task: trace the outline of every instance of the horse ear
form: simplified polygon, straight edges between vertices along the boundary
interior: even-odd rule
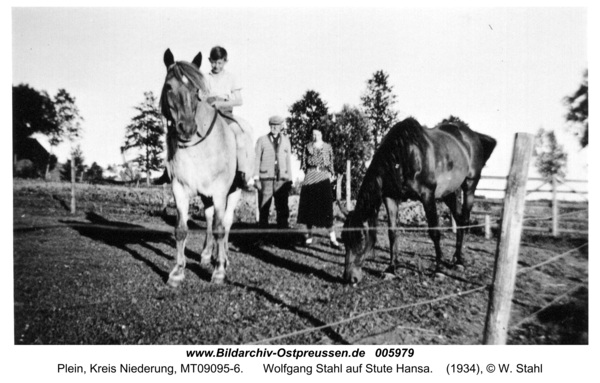
[[[200,51],[194,58],[192,61],[193,64],[199,69],[200,69],[202,59],[202,55]]]
[[[167,49],[164,54],[163,60],[166,67],[168,68],[175,63],[174,57],[170,49]]]

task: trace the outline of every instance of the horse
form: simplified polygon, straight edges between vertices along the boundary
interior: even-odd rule
[[[415,118],[410,117],[393,126],[384,138],[375,153],[361,185],[354,210],[349,213],[344,207],[342,211],[346,216],[342,238],[346,249],[343,279],[346,283],[356,284],[362,280],[362,264],[367,254],[372,253],[376,240],[376,231],[379,209],[383,201],[387,210],[390,262],[386,273],[396,274],[396,222],[399,203],[408,199],[419,200],[423,205],[429,227],[428,232],[434,245],[436,257],[435,274],[440,273],[442,257],[436,200],[442,200],[449,208],[458,225],[463,226],[469,223],[476,188],[480,179],[482,169],[494,150],[496,142],[492,137],[473,131],[464,122],[452,117],[432,129],[422,127]],[[453,266],[465,268],[461,252],[465,231],[465,227],[459,227],[456,236],[456,248],[453,258]],[[461,189],[463,194],[462,208],[459,212],[458,199]]]
[[[229,119],[206,101],[207,87],[200,69],[203,54],[198,53],[191,62],[175,61],[170,49],[166,49],[163,59],[167,72],[160,100],[161,111],[167,121],[167,171],[171,180],[173,193],[177,210],[177,224],[174,231],[177,253],[175,266],[170,273],[167,283],[175,288],[184,280],[186,260],[184,254],[188,232],[187,222],[190,198],[199,194],[204,205],[207,225],[206,237],[201,257],[201,264],[211,263],[214,269],[211,278],[211,282],[220,283],[224,282],[228,260],[227,256],[229,231],[233,222],[235,208],[240,200],[241,190],[234,182],[237,168],[236,143],[234,133],[229,126]],[[238,123],[249,126],[239,119]]]

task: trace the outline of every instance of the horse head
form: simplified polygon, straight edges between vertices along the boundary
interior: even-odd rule
[[[346,217],[342,234],[342,242],[344,243],[346,252],[345,257],[345,265],[343,277],[344,281],[348,283],[355,284],[359,283],[362,279],[362,265],[367,256],[373,248],[376,241],[376,232],[374,229],[375,225],[369,220],[364,220],[360,218],[358,212],[354,211],[349,212],[338,203],[341,211]]]
[[[164,63],[167,68],[167,73],[161,96],[161,109],[168,122],[168,130],[169,134],[177,138],[177,140],[183,143],[189,142],[198,131],[198,125],[196,119],[196,114],[199,102],[198,93],[206,93],[206,88],[200,69],[202,54],[198,53],[191,63],[183,61],[175,62],[173,55],[168,48],[164,55]]]

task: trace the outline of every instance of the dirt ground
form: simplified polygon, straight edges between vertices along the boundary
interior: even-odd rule
[[[395,278],[385,278],[382,274],[389,260],[387,234],[380,232],[375,254],[364,264],[365,278],[356,288],[342,283],[344,252],[330,247],[325,232],[310,247],[303,246],[301,231],[269,234],[255,232],[253,197],[247,194],[238,210],[238,218],[230,238],[229,266],[226,282],[221,285],[210,284],[211,268],[199,264],[205,226],[200,208],[190,221],[190,236],[188,241],[186,279],[178,289],[169,288],[165,282],[174,263],[175,243],[173,236],[175,213],[170,206],[166,215],[161,214],[161,189],[150,192],[122,187],[81,187],[78,191],[78,213],[69,214],[69,185],[14,180],[14,276],[15,344],[441,344],[481,344],[492,277],[497,238],[486,240],[482,235],[470,235],[465,246],[466,269],[461,272],[446,268],[444,279],[431,276],[434,257],[432,244],[425,232],[405,232],[399,240],[400,258],[399,269]],[[511,314],[508,344],[588,344],[588,236],[566,236],[556,239],[546,234],[523,234],[518,268],[525,269],[567,252],[566,256],[518,275]],[[454,249],[454,233],[444,232],[442,245],[448,260]],[[318,330],[308,330],[337,322],[341,323]],[[297,202],[291,201],[292,213]],[[451,298],[428,303],[446,296]]]

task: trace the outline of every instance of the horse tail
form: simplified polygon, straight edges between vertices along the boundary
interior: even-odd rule
[[[475,132],[478,136],[482,146],[483,154],[483,162],[484,166],[485,164],[490,157],[492,153],[495,148],[497,143],[495,139],[491,137],[484,134],[479,133]]]

